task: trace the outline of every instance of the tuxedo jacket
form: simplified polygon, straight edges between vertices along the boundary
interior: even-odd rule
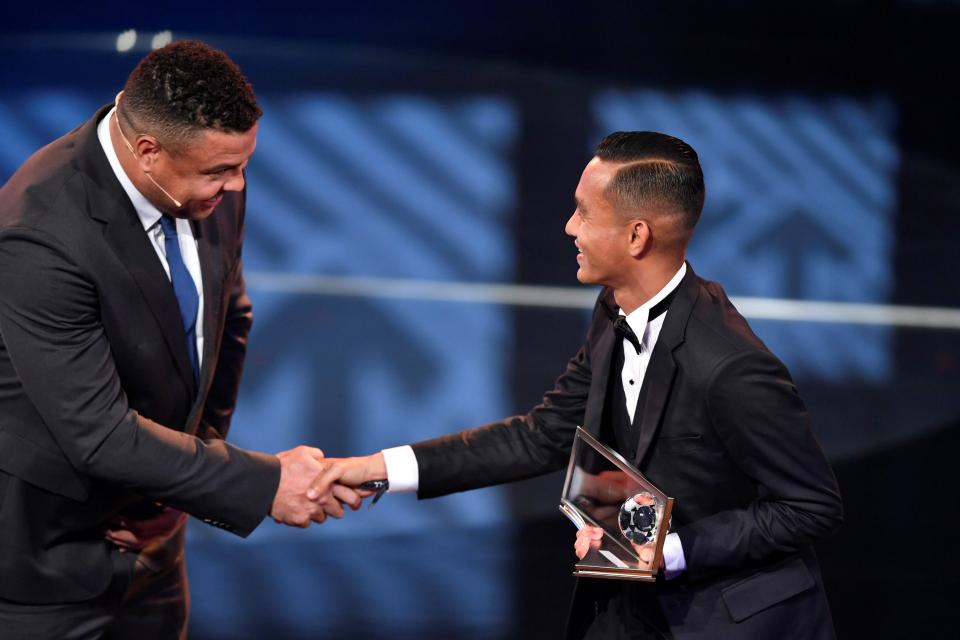
[[[689,266],[666,316],[643,381],[637,450],[620,452],[675,501],[671,528],[680,536],[687,569],[679,579],[631,587],[639,597],[652,598],[665,626],[682,637],[833,637],[832,624],[811,544],[833,532],[842,522],[842,507],[836,480],[810,429],[807,412],[785,367],[753,333],[718,284],[700,279]],[[604,289],[599,296],[585,342],[539,405],[524,415],[414,445],[420,475],[418,496],[423,498],[526,478],[566,466],[577,424],[600,435],[614,349],[622,348],[610,320],[618,313],[611,289]],[[586,611],[594,579],[579,579],[571,625],[577,627],[580,608]]]
[[[0,599],[26,603],[84,601],[104,592],[111,577],[110,546],[104,539],[104,525],[120,511],[156,500],[243,536],[252,531],[269,511],[280,478],[277,459],[239,449],[224,442],[232,416],[252,315],[242,276],[241,246],[245,193],[227,193],[211,217],[193,224],[201,266],[204,300],[202,368],[196,383],[188,357],[183,327],[173,289],[133,207],[112,170],[97,137],[96,125],[110,109],[105,106],[89,121],[32,155],[0,190]]]

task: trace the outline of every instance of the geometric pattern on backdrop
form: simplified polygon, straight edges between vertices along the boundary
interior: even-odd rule
[[[510,280],[515,272],[510,221],[515,195],[510,159],[518,120],[508,101],[480,96],[447,100],[408,95],[361,97],[321,93],[260,95],[264,111],[255,155],[250,163],[244,259],[246,272],[484,282]],[[275,452],[302,441],[322,447],[328,455],[357,454],[433,436],[500,417],[509,411],[508,370],[512,335],[509,309],[501,306],[379,298],[304,295],[251,288],[255,311],[254,329],[232,439],[239,444]],[[436,615],[493,632],[509,618],[512,596],[503,555],[470,548],[468,529],[504,523],[503,490],[496,488],[417,503],[413,496],[394,496],[335,523],[303,532],[267,524],[244,542],[205,527],[194,527],[190,540],[206,552],[190,559],[195,592],[237,589],[237,573],[224,569],[223,556],[257,543],[269,555],[279,579],[270,579],[273,596],[263,611],[235,611],[233,606],[213,609],[193,624],[199,630],[244,628],[236,616],[282,620],[294,634],[309,635],[319,620],[342,618],[342,593],[376,592],[377,618],[397,628],[420,624]],[[386,536],[416,535],[425,531],[448,531],[464,549],[439,558],[428,581],[411,579],[425,570],[423,555],[394,553],[385,564],[366,561],[362,540],[375,547]],[[336,548],[353,550],[343,556],[325,557]]]
[[[899,158],[894,135],[896,113],[893,100],[884,96],[870,97],[736,94],[689,90],[611,90],[598,93],[593,101],[597,140],[613,130],[658,130],[683,138],[698,151],[707,184],[706,206],[690,249],[690,259],[701,276],[722,283],[730,295],[847,302],[886,303],[892,287],[893,226],[896,202],[896,176]],[[793,373],[828,380],[858,379],[880,383],[891,373],[891,329],[884,327],[766,321],[753,323],[760,337],[787,363]]]

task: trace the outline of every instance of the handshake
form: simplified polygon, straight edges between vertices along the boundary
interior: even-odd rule
[[[387,472],[383,455],[378,453],[363,457],[343,458],[326,458],[319,448],[300,446],[277,454],[281,465],[280,481],[269,515],[278,523],[301,528],[307,528],[311,522],[322,523],[329,517],[341,519],[347,506],[354,510],[359,509],[364,498],[371,496],[376,492],[359,487],[365,482],[387,478]]]

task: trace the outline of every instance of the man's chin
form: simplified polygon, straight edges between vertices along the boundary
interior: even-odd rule
[[[216,204],[212,205],[205,201],[201,201],[194,203],[189,203],[187,207],[184,210],[188,219],[200,221],[207,218],[215,212],[217,206]]]
[[[579,282],[583,284],[591,285],[596,283],[590,276],[588,272],[585,272],[582,267],[577,271],[576,276]]]

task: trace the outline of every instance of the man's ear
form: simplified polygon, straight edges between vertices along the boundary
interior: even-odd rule
[[[646,220],[640,219],[636,219],[630,222],[629,231],[630,231],[629,248],[631,256],[635,257],[639,257],[647,251],[651,245],[652,238],[650,225]]]
[[[139,164],[144,173],[149,173],[155,166],[159,158],[161,146],[158,140],[152,136],[147,134],[142,134],[133,142]]]

